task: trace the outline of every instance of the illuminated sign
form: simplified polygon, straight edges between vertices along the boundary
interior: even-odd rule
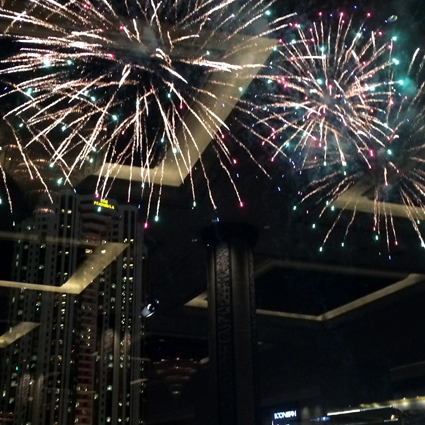
[[[279,419],[296,418],[297,416],[297,412],[294,410],[289,410],[291,411],[278,412],[274,413],[274,419]]]
[[[94,201],[94,205],[104,208],[112,209],[112,210],[116,208],[113,205],[109,204],[109,201],[105,199],[101,199],[100,201]]]

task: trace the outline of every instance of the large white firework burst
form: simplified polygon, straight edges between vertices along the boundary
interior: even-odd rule
[[[191,179],[194,162],[200,158],[204,175],[208,179],[201,158],[202,150],[189,122],[201,127],[216,144],[221,165],[230,177],[231,156],[221,134],[228,128],[217,108],[236,103],[243,88],[243,81],[253,77],[262,65],[251,60],[253,48],[267,54],[273,45],[270,39],[265,43],[261,41],[285,26],[285,17],[270,19],[270,8],[274,1],[204,0],[126,0],[36,0],[29,2],[16,2],[9,0],[0,10],[3,26],[3,38],[10,38],[19,50],[2,61],[1,73],[9,86],[1,102],[10,99],[4,117],[12,129],[20,152],[31,176],[42,179],[42,172],[37,169],[27,152],[30,147],[51,157],[51,166],[60,168],[64,175],[64,181],[72,182],[72,172],[91,161],[98,164],[100,176],[97,191],[103,197],[108,190],[105,182],[116,175],[117,166],[130,167],[130,175],[141,181],[162,183],[164,156],[176,164],[181,181],[187,176]]]

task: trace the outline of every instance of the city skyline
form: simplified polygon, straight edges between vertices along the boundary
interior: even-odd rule
[[[34,214],[19,225],[19,232],[41,236],[41,242],[32,243],[18,240],[15,245],[13,271],[13,281],[58,287],[59,293],[25,289],[12,289],[9,320],[41,323],[38,328],[3,350],[5,354],[2,385],[2,411],[15,412],[13,420],[16,424],[106,423],[113,421],[139,425],[143,395],[143,337],[141,306],[144,295],[142,271],[146,253],[143,243],[143,228],[138,222],[138,210],[136,206],[120,205],[112,201],[114,208],[102,208],[95,205],[96,197],[66,192],[56,195],[55,204],[41,203]],[[65,284],[82,264],[88,263],[96,245],[106,246],[107,242],[121,242],[126,244],[124,252],[109,265],[79,294],[60,293],[60,286]],[[49,236],[66,242],[62,244],[48,243]],[[80,240],[89,241],[85,247],[71,242]]]

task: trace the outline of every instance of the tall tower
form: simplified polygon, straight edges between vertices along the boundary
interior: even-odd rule
[[[133,425],[141,423],[140,413],[143,387],[142,371],[143,319],[140,315],[143,295],[143,279],[142,272],[145,253],[142,227],[139,223],[137,207],[127,205],[120,205],[112,201],[99,203],[96,198],[68,191],[57,195],[53,204],[44,198],[32,216],[21,224],[19,230],[23,237],[15,244],[12,280],[58,287],[66,283],[80,266],[87,265],[95,247],[110,242],[123,243],[124,251],[111,263],[78,295],[25,289],[11,291],[10,323],[26,321],[41,323],[38,328],[4,349],[3,369],[0,373],[0,411],[10,419],[13,412],[13,424],[47,425],[120,423]]]
[[[73,412],[74,398],[74,380],[78,356],[77,312],[78,301],[75,295],[69,295],[60,293],[29,290],[24,288],[11,291],[11,308],[9,314],[11,323],[26,321],[39,322],[40,326],[35,330],[6,348],[1,388],[3,396],[1,410],[5,412],[13,412],[13,424],[46,424],[65,423],[67,415]],[[45,199],[31,217],[18,226],[18,231],[22,236],[15,245],[13,269],[13,280],[26,283],[32,283],[49,286],[60,286],[72,275],[81,259],[81,248],[70,242],[74,235],[78,235],[80,226],[78,214],[77,198],[68,193],[57,197],[53,205]],[[50,237],[57,243],[46,243]]]

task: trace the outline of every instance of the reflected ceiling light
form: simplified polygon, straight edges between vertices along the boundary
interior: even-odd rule
[[[155,299],[151,302],[146,303],[143,307],[141,312],[141,316],[145,318],[152,316],[155,312],[157,305],[158,307],[159,301]]]
[[[48,285],[28,283],[9,281],[0,281],[0,286],[7,287],[52,292],[75,294],[79,294],[113,261],[130,245],[123,243],[115,243],[109,242],[95,248],[93,252],[69,279],[66,283],[61,286]]]
[[[0,348],[4,348],[23,336],[40,325],[40,323],[28,322],[21,322],[14,326],[9,328],[7,332],[0,336]]]

